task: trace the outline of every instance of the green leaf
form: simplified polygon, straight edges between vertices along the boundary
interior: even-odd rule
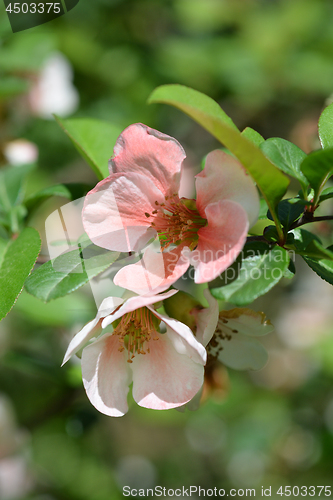
[[[113,149],[117,139],[122,131],[120,127],[108,122],[94,119],[84,119],[80,118],[74,119],[62,119],[55,116],[57,122],[68,136],[80,154],[87,162],[100,180],[101,180],[109,175],[108,165],[108,161],[113,154]]]
[[[39,234],[34,228],[25,228],[19,236],[14,240],[9,240],[5,247],[2,241],[2,249],[0,253],[0,320],[6,316],[13,306],[18,296],[21,292],[25,281],[29,275],[37,259],[41,246],[41,242]]]
[[[236,156],[252,176],[262,193],[274,217],[275,222],[282,238],[282,232],[279,222],[275,213],[275,206],[285,193],[289,183],[288,178],[281,172],[269,161],[255,144],[241,134],[231,120],[224,112],[217,103],[205,95],[199,92],[181,85],[166,85],[156,88],[149,98],[148,103],[164,103],[172,105],[178,108],[187,114],[195,120],[215,137]]]
[[[258,132],[251,128],[250,127],[246,127],[241,133],[242,136],[246,138],[257,146],[259,147],[265,140]]]
[[[83,285],[109,267],[118,257],[120,253],[114,252],[110,252],[99,247],[92,245],[83,250],[83,256],[81,250],[77,249],[66,253],[40,266],[28,279],[25,284],[26,290],[32,295],[46,302],[66,295],[74,291]]]
[[[260,201],[260,209],[259,213],[258,220],[262,220],[267,219],[268,206],[265,200],[266,199],[261,198]]]
[[[284,228],[288,231],[293,222],[297,220],[303,214],[305,206],[303,200],[295,198],[291,199],[286,199],[279,202],[277,209],[278,216],[280,221]],[[273,220],[272,216],[268,211],[267,217],[271,220]]]
[[[319,196],[325,184],[333,173],[333,149],[326,149],[312,152],[304,159],[301,165],[301,169],[304,174],[308,180],[315,193],[313,202],[316,207],[319,199]]]
[[[289,254],[285,249],[278,246],[274,246],[271,251],[265,243],[253,243],[250,245],[246,245],[241,269],[238,278],[230,284],[224,287],[211,289],[211,293],[215,298],[224,300],[232,303],[238,306],[243,306],[249,304],[258,297],[266,293],[279,282],[288,268],[289,264]]]
[[[333,260],[333,253],[330,249],[326,249],[322,244],[320,240],[317,236],[310,232],[300,228],[291,231],[294,235],[293,247],[294,247],[297,253],[304,257],[307,257],[312,259],[321,260],[319,259]]]
[[[10,97],[14,96],[27,91],[29,87],[28,83],[26,80],[19,78],[10,76],[8,77],[4,77],[0,78],[0,99],[6,99]]]
[[[306,194],[308,183],[307,179],[302,172],[300,168],[302,162],[307,156],[302,150],[292,143],[281,138],[271,138],[260,144],[260,148],[268,159],[273,163],[281,170],[285,173],[297,179],[301,184],[304,195]]]
[[[90,189],[90,186],[80,183],[73,183],[71,184],[60,184],[46,188],[28,197],[24,202],[24,204],[29,211],[34,209],[49,198],[55,196],[66,198],[69,200],[74,200],[85,196]]]
[[[333,103],[326,107],[323,111],[319,119],[318,126],[319,137],[321,144],[324,149],[329,148],[333,148]]]
[[[20,166],[12,167],[7,167],[0,170],[0,208],[7,213],[11,212],[12,207],[21,203],[23,199],[25,182],[28,175],[35,167],[33,163]]]
[[[333,187],[328,187],[330,188],[327,188],[322,191],[318,201],[319,204],[328,199],[329,199],[333,198]]]
[[[305,261],[313,271],[324,280],[333,285],[333,261],[324,259],[320,260],[310,259],[312,258],[302,257]],[[327,248],[327,250],[331,250],[333,253],[333,246]]]

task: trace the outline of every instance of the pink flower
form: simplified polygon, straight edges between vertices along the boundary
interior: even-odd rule
[[[119,138],[114,149],[115,157],[111,160],[112,174],[102,181],[87,195],[83,215],[84,227],[91,240],[96,244],[111,250],[126,251],[140,251],[154,237],[159,236],[162,254],[147,248],[141,262],[121,269],[115,279],[115,284],[139,293],[156,292],[165,289],[179,278],[191,264],[195,267],[195,283],[211,281],[232,264],[242,249],[250,226],[256,221],[259,211],[259,198],[256,188],[240,163],[234,158],[221,151],[214,151],[207,156],[205,168],[196,178],[197,200],[180,199],[178,194],[180,182],[181,165],[185,155],[183,149],[176,140],[141,124],[134,124],[126,129]]]
[[[151,306],[178,292],[173,290],[163,294],[151,296],[135,296],[126,300],[110,297],[104,300],[95,319],[85,326],[71,341],[64,358],[64,363],[76,352],[83,347],[81,363],[84,387],[91,402],[100,412],[112,416],[123,416],[128,410],[127,397],[129,386],[133,380],[133,398],[141,406],[154,409],[166,409],[178,407],[191,400],[200,389],[203,383],[204,367],[206,360],[206,350],[195,338],[189,328],[182,323],[159,313]],[[96,333],[112,323],[113,331],[104,334],[86,346]],[[158,328],[163,320],[167,332],[162,334]]]

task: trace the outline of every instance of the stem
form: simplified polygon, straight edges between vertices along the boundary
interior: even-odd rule
[[[290,230],[294,229],[306,224],[314,222],[318,222],[322,221],[333,220],[333,215],[325,216],[319,216],[317,217],[313,216],[313,214],[309,212],[305,212],[303,216],[292,224],[289,229]]]

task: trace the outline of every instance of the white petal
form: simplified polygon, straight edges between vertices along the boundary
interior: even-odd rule
[[[235,308],[230,310],[220,312],[220,317],[227,321],[227,326],[232,330],[237,330],[239,333],[250,336],[261,336],[265,335],[274,331],[274,327],[262,312],[257,312],[252,310],[248,308]]]
[[[204,365],[206,364],[207,354],[206,350],[201,343],[197,341],[189,327],[177,320],[156,312],[157,311],[151,311],[166,324],[167,332],[164,334],[168,336],[177,352],[185,355],[197,363]]]
[[[219,313],[219,308],[217,300],[210,293],[209,289],[205,289],[203,293],[207,301],[208,301],[209,307],[198,311],[195,315],[196,319],[197,328],[196,335],[196,339],[201,342],[205,347],[211,339],[215,331],[217,324]]]
[[[258,370],[264,367],[268,359],[268,355],[266,349],[256,340],[250,337],[240,334],[234,334],[230,341],[217,338],[218,345],[215,349],[224,348],[218,352],[218,360],[228,367],[239,370]]]
[[[140,296],[135,296],[128,299],[124,303],[115,313],[108,316],[103,320],[102,324],[102,328],[106,328],[110,324],[124,315],[137,309],[148,306],[161,301],[177,293],[179,290],[170,290],[170,291],[158,295]]]
[[[100,306],[97,314],[94,320],[85,325],[81,331],[76,334],[70,343],[64,357],[62,366],[91,339],[95,334],[95,328],[103,317],[107,316],[109,314],[124,301],[122,298],[114,297],[109,297],[104,299]]]
[[[159,336],[159,340],[149,342],[150,352],[144,356],[140,354],[135,356],[132,366],[133,374],[133,396],[135,401],[141,406],[154,409],[166,409],[178,407],[190,401],[200,389],[202,387],[204,375],[204,369],[202,365],[194,362],[187,356],[177,352],[166,334]]]
[[[108,335],[90,345],[83,350],[82,357],[82,374],[84,386],[88,397],[95,408],[106,415],[118,417],[124,415],[128,411],[127,396],[132,377],[132,375],[129,365],[126,361],[126,351],[118,352],[119,342],[117,337]]]

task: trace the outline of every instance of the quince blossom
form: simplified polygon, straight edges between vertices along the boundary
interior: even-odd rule
[[[194,337],[189,327],[178,321],[157,312],[152,305],[176,293],[176,289],[163,294],[151,296],[133,296],[126,300],[115,297],[106,298],[102,303],[95,319],[86,325],[71,341],[64,358],[64,364],[74,354],[83,348],[81,362],[84,387],[91,402],[100,412],[112,416],[123,416],[128,410],[127,397],[129,386],[133,380],[133,398],[141,406],[154,409],[166,409],[178,407],[191,400],[200,389],[203,383],[206,350]],[[87,346],[89,340],[112,323],[113,331],[102,335]],[[159,328],[162,320],[166,328],[166,332],[162,334]]]
[[[162,252],[157,252],[148,247],[139,263],[122,268],[114,279],[116,284],[138,293],[155,293],[166,289],[184,273],[191,263],[195,269],[194,282],[201,283],[212,280],[232,264],[244,246],[249,227],[256,222],[259,211],[259,199],[257,189],[241,164],[233,157],[219,150],[211,152],[207,157],[205,168],[196,178],[197,200],[179,198],[181,166],[185,156],[184,150],[175,139],[141,124],[134,124],[125,129],[118,139],[114,149],[114,156],[110,162],[111,175],[102,181],[87,195],[83,212],[83,221],[86,232],[94,243],[110,250],[127,252],[142,250],[152,238],[158,236]]]
[[[270,321],[266,319],[264,313],[254,311],[248,308],[234,308],[230,310],[223,310],[219,312],[217,317],[217,301],[212,297],[205,296],[209,301],[210,307],[199,310],[193,310],[192,313],[195,317],[196,321],[196,339],[207,346],[208,357],[216,358],[226,366],[234,369],[243,370],[259,370],[266,364],[268,357],[266,349],[253,337],[260,337],[272,332],[274,328]],[[212,332],[212,324],[216,323],[213,333]]]

